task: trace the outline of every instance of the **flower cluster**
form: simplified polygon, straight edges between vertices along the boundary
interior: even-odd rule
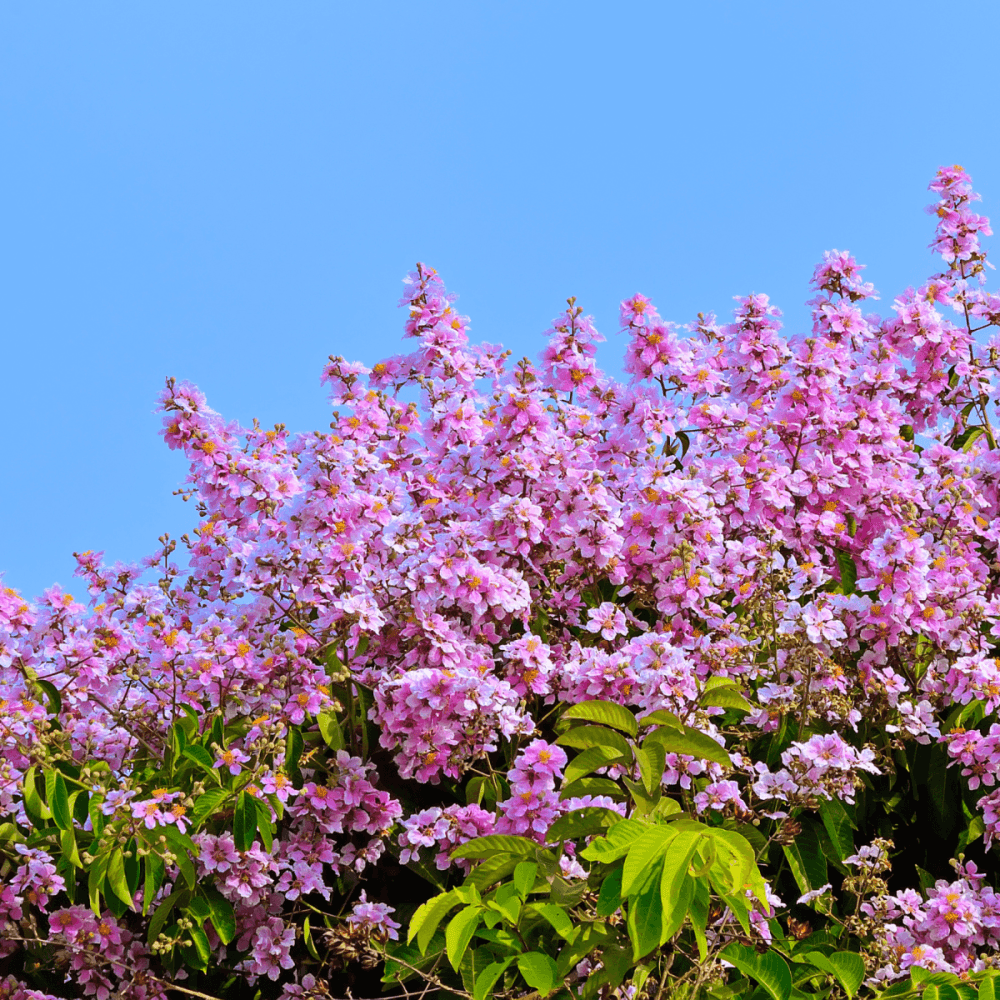
[[[170,380],[160,398],[165,443],[186,455],[196,525],[136,566],[105,564],[101,552],[76,555],[83,600],[53,586],[33,602],[0,589],[0,849],[7,874],[0,885],[0,941],[14,962],[25,928],[60,947],[82,992],[152,996],[176,973],[216,963],[239,974],[239,989],[264,976],[290,997],[323,995],[326,969],[370,964],[399,928],[383,890],[396,861],[455,880],[471,866],[449,856],[460,844],[493,833],[543,840],[553,820],[585,804],[623,809],[609,796],[559,797],[568,754],[555,741],[563,706],[602,699],[632,709],[642,725],[663,717],[687,736],[664,742],[658,797],[706,822],[774,823],[770,848],[821,835],[813,812],[846,807],[915,747],[955,763],[947,779],[975,791],[988,846],[1000,831],[1000,727],[989,725],[1000,704],[1000,453],[996,446],[1000,341],[1000,296],[985,290],[987,219],[971,210],[977,197],[963,168],[944,167],[932,182],[940,272],[891,299],[886,317],[866,312],[875,290],[849,252],[830,250],[812,273],[809,329],[789,332],[766,294],[739,296],[731,323],[702,313],[686,328],[663,320],[651,300],[637,293],[621,303],[625,383],[600,370],[597,326],[574,301],[552,322],[539,364],[469,340],[470,325],[436,271],[420,264],[404,283],[405,333],[413,350],[368,366],[332,356],[322,375],[334,410],[328,430],[299,434],[224,421],[195,386]],[[993,895],[969,865],[956,881],[880,903],[894,928],[884,956],[889,979],[915,964],[959,972],[973,967],[972,948],[996,948]],[[591,769],[594,792],[645,780],[625,756]],[[768,938],[782,904],[773,889],[769,904],[749,910],[757,938]],[[732,910],[713,911],[713,948],[733,939]],[[566,880],[580,877],[580,854],[562,859]],[[27,995],[28,986],[11,979],[0,995]],[[661,763],[651,742],[642,767]]]

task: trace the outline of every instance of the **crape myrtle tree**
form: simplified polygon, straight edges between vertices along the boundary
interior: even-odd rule
[[[422,264],[405,281],[406,332],[416,350],[368,368],[334,356],[322,375],[335,409],[329,431],[301,434],[224,422],[194,386],[169,380],[161,397],[165,440],[192,463],[184,495],[197,508],[197,525],[138,566],[104,565],[98,552],[77,555],[84,600],[53,586],[33,605],[9,588],[0,598],[0,998],[271,998],[356,996],[794,998],[914,997],[994,1000],[1000,947],[995,840],[1000,839],[1000,581],[995,377],[1000,361],[1000,297],[984,290],[987,225],[963,168],[948,167],[932,181],[940,272],[894,299],[884,318],[865,310],[875,291],[848,252],[828,251],[813,274],[812,330],[787,339],[766,295],[740,298],[730,324],[702,314],[686,329],[664,321],[640,294],[621,303],[627,385],[603,375],[594,361],[599,334],[574,300],[553,324],[539,365],[470,339],[438,274]]]

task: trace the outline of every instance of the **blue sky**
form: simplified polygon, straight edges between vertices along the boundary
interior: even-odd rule
[[[1000,222],[1000,138],[989,46],[1000,34],[1000,6],[957,8],[922,2],[591,3],[587,2],[414,3],[55,3],[13,0],[0,6],[0,114],[3,124],[0,313],[5,488],[0,491],[0,564],[6,583],[32,596],[56,580],[72,589],[73,550],[102,549],[108,559],[135,560],[193,524],[195,512],[171,493],[185,477],[185,462],[160,441],[153,402],[167,374],[197,382],[226,417],[309,430],[330,422],[318,375],[331,352],[370,363],[401,350],[400,280],[418,259],[437,268],[472,319],[472,336],[535,355],[549,321],[573,294],[609,338],[598,358],[616,373],[623,344],[614,338],[619,300],[639,290],[652,297],[665,317],[686,323],[701,309],[728,315],[734,295],[765,291],[784,311],[791,333],[805,327],[808,276],[825,248],[851,249],[884,296],[879,308],[932,271],[927,183],[940,163],[962,163],[984,195],[983,210]]]

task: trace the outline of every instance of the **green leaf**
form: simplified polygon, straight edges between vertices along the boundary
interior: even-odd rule
[[[633,948],[633,959],[637,961],[660,945],[662,929],[662,909],[660,889],[662,858],[647,871],[647,879],[638,892],[629,903],[626,925]]]
[[[62,711],[62,701],[60,693],[51,682],[44,680],[39,680],[35,682],[46,694],[49,704],[49,714],[58,716]]]
[[[77,846],[74,829],[71,827],[67,829],[61,830],[59,838],[61,851],[64,856],[74,867],[80,868],[84,867]]]
[[[978,993],[979,1000],[998,1000],[998,992],[996,988],[996,982],[999,977],[994,973],[986,978],[980,983]]]
[[[185,889],[175,891],[159,904],[150,922],[147,934],[147,941],[151,946],[159,935],[169,915],[173,909],[189,892]]]
[[[498,912],[511,924],[516,926],[519,920],[521,908],[521,902],[512,883],[508,883],[499,887],[493,897],[487,905]]]
[[[557,981],[558,975],[554,960],[549,956],[537,951],[532,951],[518,956],[516,960],[518,969],[528,985],[532,987],[544,996],[550,992]]]
[[[710,904],[710,893],[705,880],[697,880],[694,886],[694,890],[688,910],[698,949],[700,961],[704,962],[707,958],[708,950],[706,930]]]
[[[142,915],[146,917],[153,899],[165,880],[165,863],[160,855],[151,850],[145,857],[144,866],[144,879]]]
[[[133,908],[133,900],[125,876],[125,861],[122,849],[116,847],[111,853],[109,860],[106,877],[108,885],[117,897],[130,908]]]
[[[625,738],[618,731],[595,725],[586,725],[573,728],[556,739],[557,745],[579,749],[589,749],[596,746],[603,746],[618,750],[622,757],[631,758],[632,750]]]
[[[985,428],[978,425],[967,427],[967,428],[955,438],[951,445],[954,450],[960,450],[964,452],[968,452],[977,439],[985,433]]]
[[[651,794],[660,787],[665,767],[665,752],[659,743],[647,740],[643,747],[636,750],[636,758],[639,765],[641,778],[646,791]]]
[[[494,987],[507,968],[514,960],[514,955],[504,960],[488,965],[476,979],[475,986],[473,993],[474,1000],[485,1000],[492,995]]]
[[[827,883],[827,863],[815,828],[808,819],[804,819],[801,831],[797,834],[793,843],[783,845],[783,850],[797,884],[802,894],[817,889]]]
[[[588,777],[579,779],[569,784],[563,784],[560,790],[560,799],[564,801],[567,799],[577,797],[605,795],[617,801],[624,801],[629,797],[616,782],[610,779],[602,777]]]
[[[245,791],[241,791],[237,799],[234,817],[234,839],[236,849],[242,851],[249,850],[254,841],[257,830],[257,812],[254,799]]]
[[[613,747],[603,746],[593,746],[577,755],[565,768],[563,779],[564,784],[569,784],[592,773],[596,770],[616,762],[630,760]]]
[[[24,805],[35,826],[39,826],[40,822],[52,818],[52,813],[42,800],[37,790],[36,781],[36,769],[33,765],[25,773],[22,786]]]
[[[842,951],[829,955],[829,960],[834,969],[834,976],[847,994],[849,998],[853,998],[862,984],[865,974],[865,967],[861,956],[852,952]]]
[[[513,856],[506,854],[501,854],[484,861],[474,869],[466,879],[468,884],[484,891],[490,886],[511,875],[519,862],[523,859],[523,855]]]
[[[654,826],[648,828],[642,835],[630,845],[623,869],[622,886],[622,895],[627,898],[646,882],[649,872],[665,852],[670,844],[678,835],[677,830],[670,826]]]
[[[604,837],[595,838],[579,855],[586,860],[610,863],[626,855],[632,843],[644,834],[650,828],[647,824],[631,819],[625,819],[614,825]]]
[[[554,843],[565,840],[577,840],[600,832],[615,824],[621,820],[621,816],[613,810],[605,807],[584,807],[564,814],[551,825],[546,835],[547,842]]]
[[[286,768],[288,772],[293,774],[298,772],[298,766],[304,747],[304,740],[301,731],[298,727],[294,726],[290,728],[286,741]],[[221,739],[219,742],[221,747]]]
[[[533,903],[529,909],[540,914],[562,938],[568,939],[573,935],[574,925],[564,908],[554,903]]]
[[[476,904],[466,906],[460,910],[450,922],[446,930],[446,938],[447,954],[453,970],[457,971],[481,917],[483,906]]]
[[[207,898],[210,911],[210,919],[222,943],[227,945],[234,940],[236,933],[236,922],[232,904],[221,895],[212,891]]]
[[[700,703],[703,707],[720,707],[728,709],[734,709],[745,712],[751,712],[755,710],[753,705],[733,687],[724,687],[708,691],[701,696]]]
[[[838,799],[830,799],[822,803],[819,810],[820,818],[829,836],[839,862],[843,863],[844,859],[855,853],[853,839],[851,819],[843,804]]]
[[[192,745],[184,748],[182,752],[183,757],[192,761],[204,770],[217,784],[221,784],[221,777],[218,769],[214,768],[214,760],[211,754],[204,747],[197,745]]]
[[[344,748],[344,737],[336,716],[331,713],[321,713],[317,718],[318,726],[323,739],[330,748],[334,750],[339,750]]]
[[[489,835],[484,837],[474,838],[452,851],[450,855],[451,859],[485,859],[501,853],[524,857],[533,856],[540,846],[537,842],[524,837],[508,835]]]
[[[672,729],[681,730],[685,729],[686,727],[675,714],[665,710],[659,709],[643,717],[641,724],[644,728],[652,726],[665,726]],[[706,684],[707,687],[711,682],[712,678]]]
[[[580,719],[600,723],[623,732],[628,736],[635,737],[638,732],[638,724],[634,715],[627,709],[620,705],[611,702],[594,700],[585,702],[572,706],[562,713],[561,719]]]
[[[787,964],[776,951],[771,950],[760,956],[753,948],[733,942],[720,952],[720,957],[734,966],[741,972],[756,980],[770,995],[775,1000],[790,1000],[792,989],[791,974]]]
[[[432,898],[421,905],[416,911],[411,919],[408,933],[407,944],[411,943],[415,936],[421,953],[425,954],[428,945],[443,918],[457,903],[454,893],[450,891]]]
[[[95,915],[100,917],[101,913],[100,905],[101,889],[105,881],[110,859],[110,851],[105,851],[97,854],[89,869],[88,876],[88,891],[90,906]]]
[[[664,908],[662,918],[663,922],[660,943],[664,944],[673,937],[682,926],[687,916],[693,900],[695,885],[695,880],[689,875],[683,874],[675,893],[671,899],[671,904],[669,909]],[[661,906],[662,904],[662,887],[663,883],[661,878]]]
[[[679,753],[729,766],[731,760],[725,749],[704,733],[690,727],[684,727],[683,731],[672,730],[665,728],[658,728],[647,737],[647,741],[654,740],[662,747],[665,753]]]
[[[662,905],[666,921],[669,923],[678,904],[682,899],[682,887],[688,872],[689,866],[699,845],[703,839],[701,831],[690,829],[681,829],[669,845],[665,856],[660,888]]]
[[[208,961],[211,955],[211,949],[207,937],[202,929],[197,926],[193,926],[186,931],[193,943],[195,953],[200,962],[197,966],[203,970],[207,967]]]
[[[197,828],[208,817],[216,812],[219,806],[229,798],[231,794],[229,790],[222,788],[216,788],[207,790],[195,800],[191,815],[192,824]]]
[[[596,907],[597,915],[605,918],[612,915],[620,908],[622,900],[621,888],[622,884],[622,868],[618,867],[607,876],[602,883]]]
[[[835,548],[835,554],[841,578],[840,589],[843,594],[848,595],[853,594],[856,588],[857,570],[854,560],[850,554],[841,548]]]
[[[269,803],[265,800],[251,797],[257,813],[257,828],[261,836],[262,844],[266,853],[271,853],[272,849],[273,841],[271,810]]]
[[[518,864],[514,871],[513,880],[516,889],[522,900],[526,900],[528,895],[534,887],[538,865],[534,862],[525,861]]]

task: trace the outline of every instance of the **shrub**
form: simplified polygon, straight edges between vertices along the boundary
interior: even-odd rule
[[[627,386],[596,368],[597,329],[571,298],[538,365],[468,341],[467,325],[435,271],[418,264],[402,298],[415,351],[368,368],[334,356],[322,375],[336,410],[328,434],[227,425],[195,387],[169,379],[161,401],[165,440],[192,462],[185,493],[200,515],[177,565],[173,538],[141,566],[105,566],[99,553],[77,555],[87,606],[55,586],[33,605],[9,589],[0,596],[0,962],[0,997],[315,997],[389,989],[474,997],[539,995],[800,998],[868,994],[993,1000],[1000,903],[991,885],[1000,815],[998,456],[992,423],[1000,338],[981,345],[974,335],[1000,323],[1000,297],[984,291],[986,219],[973,213],[970,178],[958,166],[938,171],[935,248],[947,269],[895,299],[887,319],[862,311],[875,292],[850,254],[830,251],[813,273],[812,333],[787,339],[766,295],[740,298],[732,324],[701,314],[685,336],[639,294],[621,304]]]

